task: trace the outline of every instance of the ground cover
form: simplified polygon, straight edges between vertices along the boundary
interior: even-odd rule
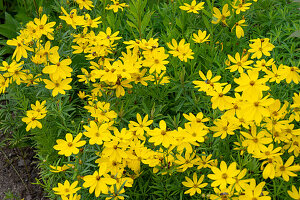
[[[5,31],[3,61],[0,67],[1,115],[1,129],[8,138],[10,146],[34,147],[40,175],[35,181],[45,190],[45,197],[52,199],[200,199],[299,199],[299,152],[300,148],[299,109],[300,105],[299,92],[299,14],[296,2],[267,0],[249,1],[240,0],[228,1],[141,1],[101,1],[77,0],[73,1],[44,1],[34,1],[35,11],[34,19],[21,24],[6,12],[3,27],[16,26],[19,30],[13,37]]]

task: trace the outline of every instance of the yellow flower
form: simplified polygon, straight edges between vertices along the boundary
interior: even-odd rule
[[[296,84],[298,84],[300,81],[300,77],[299,72],[300,74],[300,69],[298,67],[292,66],[294,67],[284,66],[281,74],[282,74],[283,77],[285,77],[287,83],[290,83],[292,81]]]
[[[141,116],[139,113],[137,113],[136,118],[137,118],[137,122],[133,121],[128,121],[130,122],[129,126],[131,131],[135,131],[136,133],[136,135],[144,135],[145,130],[146,131],[148,131],[151,129],[147,126],[150,126],[153,122],[153,120],[148,120],[148,115],[145,116],[143,120]]]
[[[42,128],[42,124],[38,121],[38,119],[42,119],[43,117],[43,116],[39,114],[41,113],[32,110],[28,111],[26,113],[27,116],[23,118],[22,117],[22,121],[26,123],[27,124],[26,131],[29,131],[31,129],[35,129],[33,128],[37,127],[41,129]]]
[[[238,38],[244,37],[244,32],[242,26],[248,26],[244,24],[245,22],[245,20],[243,19],[241,20],[236,23],[235,24],[232,29],[232,31],[235,26],[236,30],[236,34],[237,38]]]
[[[242,107],[242,111],[244,119],[247,121],[254,121],[259,124],[262,120],[265,117],[269,117],[270,115],[270,114],[267,108],[274,102],[274,99],[270,98],[267,98],[270,96],[265,96],[264,98],[260,98],[253,96],[252,98],[250,97],[247,98],[247,100]]]
[[[245,1],[243,0],[235,0],[233,4],[232,5],[233,8],[236,9],[236,14],[240,14],[240,12],[244,12],[249,9],[250,9],[249,5],[250,7],[252,3],[245,3]],[[237,3],[239,4],[236,4]]]
[[[85,145],[86,143],[86,141],[80,141],[81,137],[82,137],[82,133],[80,133],[73,139],[73,138],[72,134],[68,133],[66,135],[66,140],[59,139],[55,141],[58,142],[56,143],[58,144],[53,146],[54,149],[59,151],[58,154],[60,155],[64,155],[68,157],[69,156],[72,154],[77,154],[79,153],[79,149],[78,148]]]
[[[179,172],[183,172],[187,170],[188,168],[192,168],[199,160],[199,157],[194,153],[190,153],[186,152],[183,158],[180,154],[177,154],[176,156],[177,160],[176,158],[175,162],[178,166],[179,164],[177,171]]]
[[[248,52],[253,53],[254,53],[251,57],[251,59],[257,58],[259,59],[261,58],[263,54],[267,56],[269,56],[271,55],[269,51],[272,51],[275,46],[269,42],[269,38],[266,38],[262,39],[259,38],[255,39],[249,41],[254,42],[254,43],[248,45],[252,48],[248,50]]]
[[[143,63],[144,66],[149,67],[150,67],[150,69],[149,71],[151,75],[153,72],[157,72],[159,74],[162,72],[160,71],[165,71],[166,69],[165,65],[169,63],[170,62],[164,59],[166,59],[170,56],[169,55],[164,53],[165,51],[166,50],[162,47],[154,49],[151,53],[145,55],[145,59]]]
[[[298,176],[294,172],[300,171],[300,167],[299,165],[295,165],[291,166],[294,161],[294,156],[290,156],[290,157],[286,162],[284,165],[281,157],[278,157],[275,168],[276,172],[275,176],[277,177],[282,176],[284,180],[288,182],[289,180],[289,176],[294,177]]]
[[[243,92],[242,97],[247,99],[260,98],[262,97],[262,92],[265,91],[269,90],[269,87],[264,84],[268,81],[266,80],[268,79],[264,78],[259,79],[259,71],[257,70],[248,70],[247,73],[242,73],[240,77],[234,79],[234,82],[238,84],[239,86],[235,88],[235,91],[238,92]]]
[[[52,64],[54,65],[47,65],[47,66],[43,68],[42,72],[47,74],[52,75],[53,79],[56,80],[60,79],[64,79],[68,77],[71,77],[71,72],[74,70],[69,66],[72,62],[72,60],[70,59],[66,59],[59,61],[60,60],[55,60],[57,61]]]
[[[54,166],[50,165],[50,169],[51,167],[50,171],[56,173],[63,172],[70,168],[71,167],[75,166],[72,164],[66,164],[68,165],[58,166]]]
[[[231,85],[229,84],[223,88],[219,85],[217,85],[214,87],[214,91],[211,91],[207,93],[208,95],[212,96],[211,100],[212,104],[212,108],[214,109],[219,108],[221,111],[225,109],[229,109],[231,106],[230,102],[231,102],[232,97],[227,96],[224,94],[226,94],[230,91],[231,87]]]
[[[221,189],[226,188],[227,184],[234,184],[235,182],[235,181],[234,177],[238,175],[240,171],[236,169],[237,163],[235,162],[231,163],[227,169],[227,165],[223,160],[220,165],[220,169],[216,167],[212,167],[211,169],[214,174],[209,174],[206,176],[212,180],[214,180],[211,186],[214,187],[220,186]]]
[[[184,3],[184,6],[180,6],[179,8],[188,12],[188,13],[192,12],[197,14],[199,13],[198,11],[203,9],[204,2],[201,2],[197,4],[196,0],[194,0],[190,3],[192,4],[190,5],[186,3]]]
[[[109,10],[113,10],[113,12],[116,12],[114,13],[118,12],[119,9],[123,11],[124,6],[125,7],[127,7],[129,6],[125,3],[120,3],[119,0],[110,0],[114,3],[111,5],[108,4],[106,8],[105,9]]]
[[[102,193],[107,194],[108,190],[108,185],[111,185],[116,184],[116,180],[112,178],[108,177],[102,177],[107,174],[106,173],[107,168],[106,165],[102,165],[99,167],[99,171],[96,171],[92,174],[94,175],[88,175],[83,178],[84,182],[82,187],[89,188],[89,192],[90,194],[94,192],[96,197],[99,197],[100,193]]]
[[[102,145],[103,143],[103,141],[110,141],[110,140],[112,136],[109,130],[108,131],[108,126],[110,126],[106,123],[102,124],[99,126],[97,125],[95,121],[90,121],[90,127],[86,126],[82,126],[88,131],[84,132],[84,135],[90,138],[89,143],[89,144],[93,145],[95,144]]]
[[[256,199],[257,200],[271,200],[271,197],[267,196],[265,196],[269,193],[265,191],[263,191],[263,188],[265,184],[265,182],[262,182],[257,185],[256,186],[255,180],[250,183],[250,184],[245,190],[243,195],[240,195],[239,199],[242,200]]]
[[[74,197],[73,194],[70,194],[68,197],[64,196],[62,196],[62,200],[80,200],[81,196],[81,195],[74,194]]]
[[[37,34],[41,35],[45,35],[49,38],[48,39],[52,40],[55,38],[52,35],[54,30],[53,27],[56,23],[57,22],[51,22],[47,24],[47,19],[48,19],[46,15],[44,14],[41,19],[35,18],[34,21],[36,25],[36,30]]]
[[[204,175],[202,175],[199,179],[198,181],[197,174],[195,173],[193,173],[193,179],[192,181],[189,177],[185,177],[186,181],[187,182],[182,182],[182,184],[186,187],[190,188],[189,190],[185,191],[185,194],[190,194],[190,196],[192,196],[196,193],[201,194],[201,188],[203,188],[209,184],[207,183],[202,183],[204,179]]]
[[[59,16],[59,18],[65,21],[66,21],[66,23],[70,25],[71,25],[75,30],[77,25],[78,26],[84,25],[85,21],[84,20],[84,16],[78,16],[77,14],[77,10],[75,9],[71,10],[70,14],[69,15],[63,7],[61,7],[61,9],[63,12],[65,16]]]
[[[19,61],[22,57],[26,58],[28,57],[27,52],[28,51],[33,51],[33,49],[29,47],[25,44],[24,45],[24,41],[19,35],[16,39],[8,40],[7,39],[7,44],[11,46],[16,46],[16,48],[13,54],[13,57],[11,58],[15,58],[16,56],[16,61]]]
[[[264,131],[260,131],[258,134],[257,131],[256,125],[252,124],[251,127],[251,132],[249,133],[242,131],[240,132],[246,139],[242,142],[242,146],[247,148],[248,153],[253,154],[251,153],[259,154],[261,150],[262,151],[265,146],[265,144],[269,144],[273,141],[271,137],[266,137],[266,135]]]
[[[198,30],[198,34],[193,33],[193,38],[194,36],[193,40],[197,43],[203,43],[209,41],[210,34],[206,35],[206,31],[203,31],[203,32],[200,30]]]
[[[227,26],[228,26],[226,22],[226,17],[230,16],[230,11],[228,9],[228,4],[225,4],[222,9],[222,14],[218,8],[214,7],[213,8],[214,13],[213,14],[213,18],[212,23],[214,24],[218,24],[220,21]]]
[[[292,191],[287,191],[287,192],[291,198],[296,199],[294,200],[299,200],[300,198],[300,188],[299,186],[299,191],[297,191],[297,189],[293,184],[292,187]]]
[[[0,74],[0,94],[5,93],[6,88],[9,86],[9,78],[6,78],[1,75],[3,74]]]
[[[91,7],[95,7],[93,5],[93,1],[89,0],[77,0],[75,1],[78,5],[79,3],[79,8],[81,9],[86,8],[87,10],[91,10]]]
[[[78,181],[76,181],[70,185],[69,181],[67,180],[63,183],[65,184],[58,183],[58,187],[55,187],[52,189],[56,195],[57,194],[63,196],[71,195],[75,193],[79,190],[81,189],[81,187],[77,187],[76,189],[76,187],[78,183]]]
[[[52,94],[54,96],[55,96],[59,93],[64,94],[66,94],[65,90],[70,90],[72,88],[69,84],[72,80],[72,78],[68,78],[63,80],[64,79],[60,79],[54,80],[51,75],[50,78],[52,80],[44,79],[43,80],[47,86],[44,86],[48,89],[53,89]]]
[[[80,91],[78,92],[78,96],[80,99],[84,99],[86,96],[86,95],[84,91]]]
[[[175,140],[173,136],[172,131],[168,131],[166,126],[166,122],[163,120],[162,119],[159,123],[160,128],[156,128],[153,130],[149,130],[147,133],[151,136],[149,140],[150,143],[154,143],[155,146],[162,144],[163,146],[167,148],[171,145],[175,143]]]
[[[227,117],[223,115],[221,118],[222,119],[218,119],[214,120],[214,123],[216,126],[209,127],[211,128],[209,129],[215,132],[213,136],[213,137],[217,137],[221,136],[221,139],[223,139],[227,137],[227,134],[231,135],[235,135],[234,130],[238,129],[238,125],[236,123],[234,119],[234,117],[230,118],[227,118]]]

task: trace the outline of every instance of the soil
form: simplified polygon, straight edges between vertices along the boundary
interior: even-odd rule
[[[24,148],[9,148],[5,145],[2,149],[0,146],[0,200],[47,200],[47,198],[43,197],[43,190],[39,185],[31,184],[36,182],[35,178],[39,178],[37,164],[38,160],[34,158],[35,153],[32,149],[28,147]]]

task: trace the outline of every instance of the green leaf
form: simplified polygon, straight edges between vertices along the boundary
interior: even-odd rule
[[[143,33],[145,29],[148,25],[150,21],[151,17],[154,12],[147,12],[144,17],[141,23],[141,29]]]
[[[129,26],[137,29],[138,30],[137,26],[133,23],[127,20],[128,21],[126,21]]]

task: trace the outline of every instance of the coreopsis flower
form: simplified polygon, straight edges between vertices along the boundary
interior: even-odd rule
[[[113,87],[111,87],[111,89],[115,89],[116,91],[116,97],[120,97],[125,95],[125,91],[124,88],[132,88],[133,86],[129,84],[132,81],[130,80],[122,80],[118,79]]]
[[[248,179],[243,179],[245,176],[247,172],[247,169],[243,169],[234,179],[235,179],[235,183],[233,183],[232,187],[234,187],[234,189],[238,192],[240,192],[244,190],[248,185],[247,183],[251,181]]]
[[[169,83],[170,83],[170,77],[165,75],[166,73],[166,71],[163,71],[163,72],[159,74],[155,72],[154,75],[149,75],[149,80],[153,82],[156,86],[156,84],[163,85]]]
[[[93,145],[95,144],[102,145],[104,141],[110,141],[112,136],[109,130],[108,131],[109,124],[105,123],[98,126],[95,121],[90,121],[90,127],[86,126],[83,126],[87,131],[83,133],[83,134],[89,138],[90,138],[89,143],[89,144]]]
[[[84,27],[98,28],[98,24],[102,23],[102,21],[98,21],[102,18],[100,17],[98,17],[94,19],[91,19],[91,16],[89,14],[85,14],[84,18],[85,20],[85,22],[83,26]]]
[[[299,192],[297,189],[293,184],[292,186],[292,190],[290,191],[289,189],[287,192],[291,198],[296,199],[294,200],[299,200],[300,198],[300,186],[299,188]]]
[[[59,47],[57,46],[55,46],[51,48],[51,44],[50,41],[47,41],[44,47],[45,48],[43,48],[35,55],[40,55],[42,57],[43,63],[47,64],[47,61],[51,61],[49,62],[54,63],[58,60],[59,60],[59,52],[58,54]]]
[[[249,41],[254,42],[254,43],[248,45],[252,48],[248,50],[248,52],[253,53],[251,57],[251,59],[257,58],[260,59],[264,53],[265,56],[269,56],[271,55],[269,51],[272,51],[275,46],[269,42],[269,38],[266,38],[262,39],[259,38],[255,39]]]
[[[51,167],[50,171],[56,173],[63,172],[70,168],[70,167],[74,167],[74,165],[72,164],[66,164],[68,165],[58,166],[54,166],[50,165],[50,169]]]
[[[89,188],[89,192],[90,194],[94,192],[96,197],[99,197],[100,193],[102,193],[107,194],[108,190],[108,185],[111,185],[116,184],[116,180],[110,177],[111,176],[105,177],[105,176],[107,173],[107,169],[106,165],[101,165],[98,171],[96,171],[91,175],[84,176],[83,181],[84,179],[83,187],[88,188]]]
[[[201,188],[203,188],[209,184],[207,183],[203,183],[204,177],[204,175],[202,175],[199,179],[198,181],[197,174],[195,173],[193,173],[193,179],[192,181],[189,177],[185,177],[186,181],[181,183],[186,187],[190,188],[189,190],[185,191],[185,194],[190,194],[188,195],[192,196],[196,193],[201,194]]]
[[[166,126],[166,122],[163,120],[162,119],[159,123],[160,128],[156,128],[153,130],[151,130],[147,131],[147,132],[150,137],[149,141],[150,143],[154,143],[155,146],[162,144],[163,146],[167,148],[175,143],[175,140],[172,134],[172,131],[168,131]]]
[[[170,56],[167,54],[165,54],[165,49],[162,47],[154,49],[151,53],[145,55],[145,60],[143,61],[143,65],[147,67],[150,67],[150,69],[149,71],[151,75],[153,72],[157,72],[159,74],[162,72],[160,71],[165,71],[166,69],[165,65],[169,63],[169,61],[165,60]]]
[[[151,129],[147,126],[150,126],[153,122],[153,120],[148,120],[148,115],[145,116],[143,120],[141,116],[138,112],[136,116],[137,122],[133,121],[128,121],[130,122],[129,124],[130,130],[135,131],[136,131],[136,135],[144,135],[145,130],[146,132],[150,130]]]
[[[185,128],[185,131],[189,133],[190,134],[190,138],[194,141],[199,142],[204,142],[204,138],[206,134],[207,136],[208,130],[208,128],[202,123],[190,122],[192,123],[186,123],[184,124]]]
[[[232,31],[235,27],[236,29],[236,34],[237,38],[245,37],[244,36],[244,31],[242,27],[243,26],[248,26],[243,23],[245,23],[245,19],[241,19],[243,20],[240,20],[234,24],[233,28],[232,26]]]
[[[213,160],[211,160],[212,154],[209,154],[207,157],[205,153],[206,152],[202,152],[201,156],[199,157],[199,161],[195,164],[198,165],[197,169],[199,170],[203,168],[211,168],[212,166],[212,164]]]
[[[36,31],[38,35],[46,35],[48,39],[52,40],[54,39],[53,34],[52,36],[54,30],[53,27],[56,23],[57,22],[53,22],[47,23],[47,21],[48,17],[44,14],[41,19],[35,18],[34,20],[36,27]]]
[[[144,50],[149,51],[147,50],[152,50],[159,47],[158,40],[159,39],[150,38],[148,41],[144,39],[141,40],[139,44],[140,44],[139,47]],[[146,53],[148,52],[144,52],[142,53]],[[138,42],[137,40],[136,42]]]
[[[243,0],[234,0],[234,4],[233,2],[232,6],[235,10],[236,8],[236,14],[240,14],[240,12],[244,12],[249,9],[250,9],[249,5],[250,7],[252,3],[245,3],[245,1]]]
[[[22,36],[17,36],[16,38],[11,40],[7,40],[7,45],[14,46],[16,46],[16,48],[13,54],[13,55],[12,59],[13,58],[17,57],[16,58],[17,63],[22,57],[27,58],[28,56],[27,51],[33,51],[33,49],[28,46],[24,42],[24,40],[20,37]]]
[[[201,123],[209,121],[209,119],[207,118],[202,118],[204,117],[202,112],[200,112],[195,116],[194,114],[190,113],[188,114],[190,115],[184,114],[182,115],[190,122],[187,122],[187,124],[196,123]]]
[[[43,118],[46,116],[47,111],[45,106],[46,102],[46,100],[42,101],[41,103],[38,101],[37,100],[35,104],[31,104],[31,106],[32,110],[36,112]]]
[[[179,164],[177,171],[179,172],[183,172],[187,170],[187,169],[192,167],[199,161],[199,157],[194,153],[192,153],[186,152],[184,156],[184,157],[179,154],[176,155],[177,160],[176,158],[175,162],[178,166]]]
[[[206,176],[212,180],[213,180],[211,186],[214,187],[220,186],[221,189],[226,188],[227,184],[234,184],[235,182],[235,181],[234,177],[238,175],[240,172],[241,171],[236,169],[237,163],[235,162],[231,163],[227,169],[227,165],[223,160],[220,164],[220,169],[216,167],[211,167],[211,169],[214,174],[209,174]]]
[[[82,195],[74,194],[75,195],[71,194],[67,197],[68,196],[62,196],[62,200],[80,200],[81,196]]]
[[[284,146],[284,149],[288,149],[288,153],[292,153],[293,152],[296,157],[298,157],[300,152],[300,136],[292,136],[292,137],[288,143],[286,143],[288,144]]]
[[[231,135],[235,135],[234,130],[238,129],[238,126],[233,118],[229,119],[223,115],[221,118],[222,119],[218,119],[214,120],[214,122],[215,126],[210,127],[210,131],[211,130],[216,133],[214,133],[213,137],[217,137],[221,136],[221,140],[222,139],[226,138],[228,134]]]
[[[93,1],[89,0],[75,0],[75,1],[79,6],[80,9],[83,9],[84,8],[88,10],[92,10],[90,9],[95,6],[93,6]]]
[[[223,188],[219,188],[215,187],[213,188],[214,192],[214,194],[210,194],[209,197],[210,200],[224,200],[222,199],[226,200],[229,199],[236,200],[236,199],[233,187],[231,184],[230,186]]]
[[[203,43],[209,41],[210,34],[206,35],[208,33],[205,31],[202,32],[201,30],[198,30],[198,34],[193,33],[193,38],[192,38],[195,42],[196,43]]]
[[[266,72],[269,68],[269,67],[274,65],[275,63],[273,58],[269,59],[267,62],[265,59],[259,60],[257,60],[255,65],[254,65],[256,68],[257,69],[260,71],[262,71]]]
[[[109,10],[113,10],[113,12],[116,12],[114,13],[118,12],[119,9],[123,11],[124,6],[125,7],[127,7],[129,6],[125,3],[120,3],[119,0],[110,0],[114,3],[110,5],[108,4],[106,8],[105,9]]]
[[[297,122],[300,121],[300,93],[296,94],[298,93],[294,93],[294,96],[292,97],[293,101],[293,105],[292,103],[291,107],[293,110],[292,114],[291,115],[291,120],[296,120]]]
[[[50,78],[50,80],[46,79],[43,79],[44,83],[46,84],[45,87],[46,88],[50,90],[52,89],[52,96],[56,96],[58,93],[65,94],[66,94],[65,90],[69,90],[73,88],[68,84],[72,81],[72,78],[62,79],[60,79],[54,80],[51,75]]]
[[[194,57],[192,55],[194,54],[190,48],[190,43],[186,43],[185,45],[185,39],[180,39],[182,40],[177,44],[176,40],[172,39],[172,45],[169,43],[167,43],[167,46],[173,50],[168,52],[174,56],[174,57],[178,57],[181,61],[187,62],[187,59],[194,59]]]
[[[129,143],[127,142],[119,141],[121,140],[117,137],[112,137],[112,140],[104,143],[104,148],[101,155],[103,157],[108,158],[111,160],[115,160],[119,162],[120,162],[124,159],[128,158],[128,156],[126,152],[126,150],[128,147]],[[131,137],[130,132],[127,136]],[[124,128],[125,132],[129,132],[125,129]]]
[[[42,128],[42,124],[38,120],[43,118],[43,116],[38,112],[31,110],[27,111],[26,110],[26,114],[27,116],[23,118],[22,117],[22,121],[26,123],[27,124],[26,131],[30,131],[28,130],[33,129],[37,127],[41,129]]]
[[[253,156],[254,158],[258,158],[261,160],[266,160],[262,163],[261,168],[262,170],[263,168],[263,172],[262,174],[264,179],[271,178],[269,179],[274,179],[276,171],[275,173],[275,171],[276,161],[281,154],[282,156],[282,153],[279,153],[282,148],[281,147],[273,148],[274,147],[273,144],[271,144],[267,147],[264,146],[259,154],[254,154]]]
[[[80,26],[84,24],[85,23],[84,18],[84,16],[78,16],[77,14],[77,10],[75,9],[71,10],[70,14],[69,15],[63,7],[61,7],[61,9],[63,13],[66,16],[59,16],[59,18],[65,21],[66,21],[66,23],[70,25],[75,29],[76,29],[76,26]]]
[[[208,70],[207,75],[204,75],[202,71],[199,70],[199,75],[202,80],[203,81],[193,81],[193,84],[197,85],[195,87],[200,89],[198,91],[210,92],[209,91],[213,90],[214,86],[221,78],[221,76],[218,76],[212,77],[212,71],[210,70]]]
[[[267,191],[263,191],[263,187],[265,186],[265,182],[262,182],[257,185],[256,184],[255,180],[253,181],[251,181],[250,184],[245,190],[239,197],[240,200],[247,200],[251,199],[262,200],[271,200],[271,197],[267,196],[268,192]]]
[[[291,83],[292,80],[295,84],[298,84],[300,81],[300,69],[298,67],[292,66],[294,67],[284,66],[282,71],[281,74],[284,78],[285,77],[287,83]]]
[[[298,175],[294,172],[300,171],[300,166],[298,165],[292,165],[294,161],[294,156],[290,156],[290,157],[286,162],[284,165],[282,158],[280,156],[276,161],[276,165],[275,169],[276,171],[275,176],[278,177],[282,176],[283,179],[288,182],[291,175],[291,177],[295,177]]]
[[[279,65],[278,69],[275,64],[273,64],[271,70],[265,70],[266,76],[265,74],[264,78],[267,78],[269,82],[276,82],[278,84],[283,80],[285,79],[285,75],[283,73],[283,65]]]
[[[24,81],[27,79],[26,74],[24,70],[22,70],[22,66],[24,63],[23,61],[19,63],[18,63],[14,61],[9,65],[5,65],[8,63],[4,62],[3,63],[3,64],[7,71],[2,75],[6,78],[10,78],[11,81],[14,81],[19,85]],[[3,70],[5,70],[4,68]]]
[[[57,144],[53,146],[54,149],[59,151],[58,154],[60,155],[64,155],[68,157],[72,154],[74,154],[74,155],[79,153],[79,149],[77,148],[84,146],[86,143],[86,141],[82,140],[81,142],[80,140],[82,136],[82,133],[79,133],[73,140],[73,135],[69,133],[67,133],[66,136],[66,140],[60,139],[56,140]]]
[[[71,77],[71,72],[73,72],[73,69],[70,67],[69,66],[72,62],[72,60],[70,59],[66,59],[59,61],[60,60],[56,60],[53,64],[54,65],[47,65],[47,66],[43,68],[42,72],[47,74],[52,75],[53,79],[55,80],[62,79],[66,79],[67,77]]]
[[[87,96],[84,91],[79,91],[78,93],[78,97],[81,99],[87,98],[85,97]]]
[[[75,193],[82,188],[80,187],[75,187],[78,185],[78,181],[76,181],[71,184],[70,183],[67,179],[64,183],[65,184],[58,183],[58,187],[54,187],[52,190],[54,191],[54,193],[62,196],[66,196],[71,195]]]
[[[224,95],[226,94],[230,91],[231,87],[231,85],[229,84],[223,88],[219,85],[217,85],[215,86],[213,91],[208,92],[208,95],[212,96],[211,100],[212,104],[212,108],[214,109],[219,108],[222,112],[222,110],[230,108],[231,104],[230,105],[231,99],[231,97]]]
[[[251,97],[247,98],[242,109],[243,115],[246,121],[255,121],[256,123],[260,123],[264,117],[269,117],[270,115],[270,114],[267,108],[274,102],[274,99],[270,98],[267,98],[270,96],[266,96],[262,98],[257,97],[253,96],[251,99]]]
[[[234,82],[238,84],[239,86],[235,88],[235,91],[238,92],[243,92],[242,97],[247,99],[255,97],[256,98],[260,98],[262,97],[262,93],[263,91],[267,91],[270,88],[264,84],[268,81],[266,80],[268,79],[264,78],[259,79],[259,71],[257,70],[248,70],[247,73],[242,73],[240,77],[234,79]]]
[[[264,131],[259,131],[261,132],[257,133],[257,129],[256,125],[252,124],[250,133],[249,133],[242,131],[240,132],[245,138],[242,143],[242,146],[247,147],[247,149],[248,153],[253,154],[251,153],[259,154],[261,150],[262,151],[266,144],[270,144],[273,141],[271,137],[266,137],[266,135]]]
[[[227,26],[228,26],[226,22],[226,19],[229,15],[230,17],[230,11],[228,9],[228,4],[225,4],[222,9],[222,14],[218,8],[214,7],[213,8],[214,13],[213,14],[213,18],[212,23],[214,24],[218,24],[220,21]]]
[[[196,0],[193,0],[190,5],[186,3],[184,3],[184,6],[180,6],[179,8],[188,12],[188,13],[192,12],[197,14],[199,13],[198,11],[203,9],[204,2],[201,2],[197,4]]]
[[[5,93],[6,88],[9,86],[9,78],[5,78],[1,73],[0,75],[0,94]]]

